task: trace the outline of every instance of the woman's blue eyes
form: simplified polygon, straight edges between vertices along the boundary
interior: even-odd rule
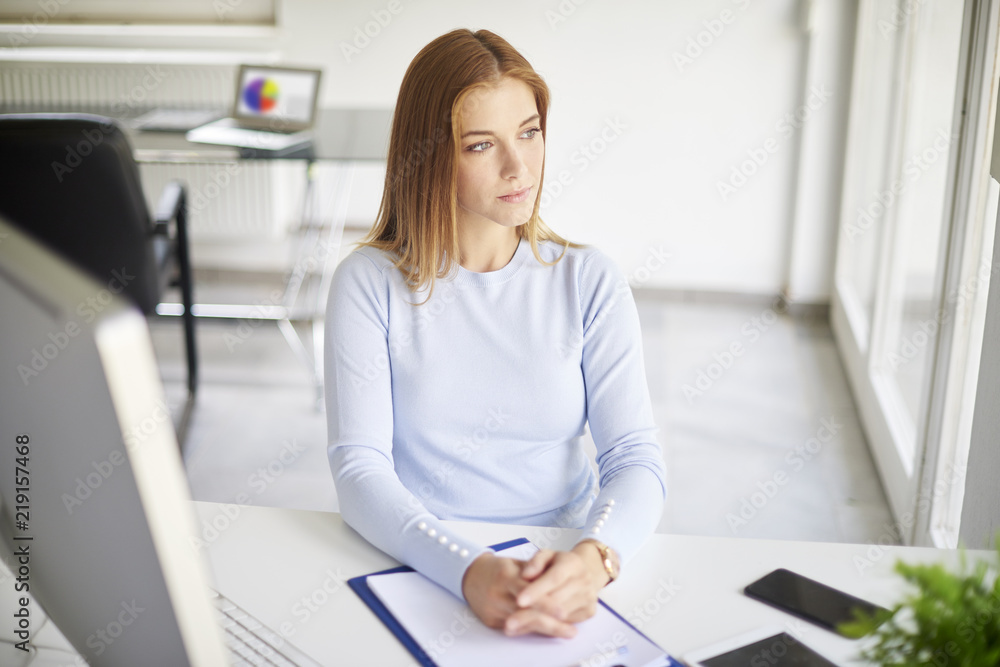
[[[473,152],[485,152],[489,147],[493,145],[489,140],[468,146],[466,150]],[[521,134],[521,138],[528,139],[534,139],[541,131],[538,127],[526,130]]]

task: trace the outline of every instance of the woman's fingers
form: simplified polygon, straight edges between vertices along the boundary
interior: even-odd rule
[[[517,603],[521,608],[529,607],[574,579],[585,576],[586,572],[582,560],[572,552],[555,552],[547,561],[547,569],[523,589],[517,596]]]
[[[556,552],[544,560],[548,568],[517,595],[518,607],[535,609],[560,621],[574,623],[586,620],[596,613],[598,593],[602,585],[599,577],[595,578],[584,558],[575,552]]]
[[[522,569],[521,576],[528,581],[532,581],[540,575],[546,570],[557,553],[549,549],[542,549],[535,553],[530,560],[526,562]]]
[[[517,611],[516,596],[527,584],[521,577],[521,563],[507,558],[501,558],[491,554],[483,554],[470,565],[463,580],[463,593],[470,607],[476,615],[486,626],[499,629],[503,627],[503,623],[513,612]]]
[[[571,623],[561,621],[536,609],[522,609],[510,615],[503,626],[504,633],[509,636],[517,636],[534,633],[553,637],[570,638],[576,636],[576,627]]]
[[[510,636],[534,633],[551,636],[570,637],[575,635],[574,624],[590,618],[596,611],[597,593],[602,584],[596,582],[584,559],[578,553],[543,550],[527,561],[517,561],[488,554],[478,557],[469,568],[463,581],[463,592],[473,612],[489,627],[502,630]]]

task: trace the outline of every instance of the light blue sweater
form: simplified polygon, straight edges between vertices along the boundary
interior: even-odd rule
[[[439,520],[450,519],[582,528],[581,539],[592,537],[612,546],[626,562],[654,530],[662,513],[665,490],[662,452],[656,439],[644,371],[638,317],[629,286],[613,262],[595,249],[570,249],[554,267],[537,262],[527,241],[522,240],[508,266],[480,274],[460,268],[437,282],[429,302],[417,306],[427,292],[411,293],[387,255],[365,246],[345,257],[335,272],[327,307],[325,369],[330,462],[344,520],[374,545],[460,596],[463,572],[486,548],[464,538]],[[596,446],[599,483],[580,442],[588,419]],[[542,242],[540,252],[548,262],[556,258],[562,247]]]

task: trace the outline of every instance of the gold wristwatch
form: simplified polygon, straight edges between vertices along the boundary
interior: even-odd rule
[[[609,583],[617,579],[620,573],[620,561],[616,552],[608,546],[596,540],[591,540],[600,553],[604,568],[609,577]]]

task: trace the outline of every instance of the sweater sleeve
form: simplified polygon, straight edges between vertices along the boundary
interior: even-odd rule
[[[393,464],[393,411],[390,367],[388,287],[386,272],[362,252],[354,252],[343,260],[335,272],[327,305],[324,362],[328,433],[328,453],[343,519],[373,545],[413,568],[461,598],[461,583],[466,569],[486,548],[462,538],[436,518],[400,481]]]
[[[603,254],[595,252],[586,257],[580,275],[581,308],[583,319],[582,367],[584,376],[588,419],[596,447],[600,492],[586,520],[581,540],[591,538],[603,542],[615,550],[624,562],[634,555],[655,529],[662,514],[666,492],[662,451],[657,440],[644,369],[641,334],[637,311],[629,285],[617,267]]]

